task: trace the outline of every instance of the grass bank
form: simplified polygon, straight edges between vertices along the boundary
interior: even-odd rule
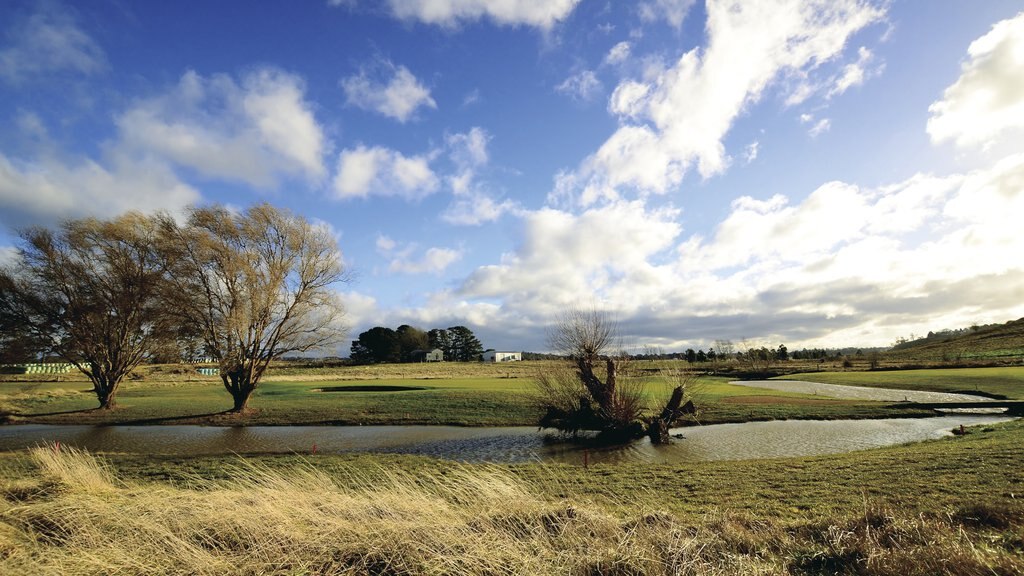
[[[417,457],[363,456],[168,459],[112,456],[107,459],[51,448],[0,457],[0,573],[9,574],[680,574],[1018,574],[1024,571],[1024,451],[1020,449],[1024,426],[1015,422],[976,430],[963,437],[830,457],[654,466],[513,466],[459,465]]]

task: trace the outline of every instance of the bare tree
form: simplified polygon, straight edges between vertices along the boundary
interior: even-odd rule
[[[101,408],[108,409],[115,405],[115,396],[121,381],[153,351],[166,327],[161,322],[159,288],[164,273],[163,260],[156,251],[156,220],[137,213],[129,213],[112,220],[85,219],[68,221],[56,231],[34,227],[23,232],[19,260],[13,269],[0,271],[0,320],[6,335],[16,334],[21,343],[43,355],[55,355],[69,362],[89,378]]]
[[[571,366],[544,372],[538,378],[538,401],[545,413],[540,420],[540,426],[572,433],[582,430],[596,431],[609,440],[617,441],[634,439],[648,434],[654,442],[668,442],[668,426],[692,408],[692,403],[682,407],[683,389],[676,387],[658,415],[651,415],[643,383],[637,378],[623,377],[627,364],[626,357],[610,355],[609,351],[616,347],[616,325],[603,313],[596,310],[586,311],[571,309],[563,314],[549,333],[548,341],[551,348],[568,356]]]
[[[192,208],[187,224],[181,227],[168,217],[163,220],[163,248],[173,264],[166,297],[179,321],[197,327],[207,352],[218,362],[221,380],[234,401],[232,412],[243,412],[271,361],[290,353],[303,353],[339,344],[347,331],[341,323],[343,310],[332,287],[348,280],[336,241],[328,230],[313,225],[303,218],[263,203],[238,214],[223,207]]]

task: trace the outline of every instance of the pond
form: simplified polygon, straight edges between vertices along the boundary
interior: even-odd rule
[[[623,463],[632,462],[669,463],[821,455],[933,439],[950,435],[953,428],[1006,421],[1004,416],[952,415],[932,418],[819,421],[778,421],[712,425],[676,429],[671,432],[684,435],[668,445],[652,445],[645,439],[624,447],[586,449],[579,445],[547,441],[545,434],[532,427],[470,428],[436,426],[275,426],[215,427],[176,425],[154,426],[14,425],[0,426],[0,450],[16,450],[55,441],[97,452],[116,452],[159,455],[199,455],[285,453],[311,454],[315,444],[317,453],[369,452],[415,454],[469,462],[499,462],[503,463],[544,462],[582,463],[585,453],[590,463]]]
[[[923,403],[950,402],[982,402],[992,400],[984,396],[965,394],[866,387],[786,380],[757,380],[753,381],[732,381],[731,384],[755,388],[768,389],[779,391],[812,394],[840,399],[868,400],[890,402],[900,402],[905,401]]]

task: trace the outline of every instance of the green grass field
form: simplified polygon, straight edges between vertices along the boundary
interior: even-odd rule
[[[380,454],[178,457],[111,454],[100,460],[64,449],[0,454],[0,574],[482,574],[511,573],[562,574],[1021,574],[1024,567],[1024,421],[971,429],[965,436],[822,457],[652,465],[465,465],[423,457]],[[500,373],[474,364],[417,371],[388,365],[357,371],[280,371],[263,384],[251,403],[254,411],[241,417],[217,415],[231,404],[217,380],[156,370],[125,384],[114,411],[92,411],[94,400],[80,376],[45,382],[19,377],[0,382],[0,406],[18,421],[52,422],[265,424],[328,423],[533,424],[530,371]],[[704,422],[777,418],[906,415],[880,403],[843,401],[734,386],[722,378],[703,378],[691,387]],[[1024,368],[807,374],[804,378],[823,382],[948,391],[982,391],[1014,398],[1024,397]],[[317,392],[324,388],[357,385],[423,388],[391,392]],[[655,382],[651,394],[663,394],[667,384]]]
[[[115,424],[159,424],[268,425],[309,424],[357,425],[362,424],[412,424],[486,426],[535,424],[541,412],[533,398],[533,375],[549,366],[540,362],[504,366],[473,364],[425,364],[335,368],[329,372],[278,370],[260,385],[249,404],[251,411],[242,415],[223,415],[231,401],[216,377],[185,376],[154,367],[140,379],[125,382],[117,395],[117,408],[110,411],[93,410],[96,404],[87,382],[81,376],[67,375],[59,381],[33,381],[23,376],[0,381],[0,407],[12,422]],[[864,418],[925,415],[880,403],[826,399],[816,396],[741,387],[729,384],[727,378],[703,377],[689,387],[698,410],[695,423],[713,423],[792,418],[809,419]],[[670,386],[654,372],[645,372],[650,401],[655,404],[669,393]],[[994,389],[1008,391],[1017,376],[995,376],[1004,372],[989,372],[975,379]],[[418,388],[398,391],[325,392],[320,390],[369,383],[377,387]],[[933,379],[916,379],[916,386],[942,386]],[[877,375],[904,376],[909,373],[885,372]]]

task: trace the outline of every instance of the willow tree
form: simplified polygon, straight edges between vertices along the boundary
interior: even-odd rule
[[[334,287],[348,280],[337,244],[330,231],[292,213],[261,203],[240,214],[220,206],[193,208],[183,226],[166,217],[163,223],[163,249],[171,265],[165,298],[172,314],[199,334],[207,354],[216,360],[224,387],[233,397],[233,412],[243,412],[272,360],[287,355],[325,349],[339,344],[347,331],[342,324],[344,314]]]
[[[582,430],[597,431],[602,438],[612,441],[626,441],[648,435],[654,443],[669,442],[668,428],[683,415],[695,411],[692,402],[682,403],[685,395],[686,379],[679,379],[659,411],[652,410],[642,380],[624,373],[629,360],[625,354],[613,354],[616,343],[616,325],[603,312],[569,309],[561,315],[548,336],[548,346],[568,357],[569,365],[541,373],[538,378],[538,401],[544,413],[539,423],[542,427],[572,433]]]
[[[71,364],[88,377],[101,408],[108,409],[115,405],[115,395],[122,380],[152,352],[166,331],[158,298],[164,270],[164,260],[156,251],[157,224],[155,219],[136,213],[128,213],[112,220],[84,219],[67,221],[56,230],[36,227],[22,232],[18,258],[14,265],[0,272],[0,326],[6,338],[41,356],[56,356]]]

